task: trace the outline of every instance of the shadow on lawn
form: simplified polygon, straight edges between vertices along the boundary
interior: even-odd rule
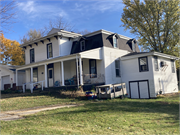
[[[100,102],[94,103],[87,103],[79,109],[72,111],[64,111],[59,113],[55,113],[56,114],[67,114],[71,115],[82,113],[93,113],[100,112],[100,113],[107,112],[107,110],[109,114],[117,112],[124,112],[143,113],[157,113],[161,114],[163,113],[171,115],[173,117],[163,117],[163,119],[170,120],[178,120],[179,118],[179,105],[178,103],[164,104],[156,102],[146,102],[138,101],[124,100],[120,100],[122,101],[114,102],[104,102],[98,103]],[[54,113],[53,114],[48,114],[50,115],[54,115]]]

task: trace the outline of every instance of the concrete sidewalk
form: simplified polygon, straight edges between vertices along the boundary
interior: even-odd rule
[[[7,121],[15,120],[19,119],[23,119],[24,118],[23,116],[37,113],[42,111],[51,110],[55,109],[69,107],[67,108],[71,107],[75,107],[80,105],[56,105],[56,106],[40,107],[26,109],[20,110],[9,111],[3,112],[0,113],[0,120]]]

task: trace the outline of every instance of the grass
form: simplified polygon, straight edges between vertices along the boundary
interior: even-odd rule
[[[34,115],[29,115],[24,119],[13,121],[1,121],[1,134],[179,134],[179,94],[171,94],[173,95],[162,96],[155,99],[119,99],[96,101],[80,101],[77,99],[73,99],[77,103],[84,102],[84,106],[75,107],[71,108],[66,108],[47,111],[41,112]],[[73,98],[64,99],[60,99],[56,98],[54,102],[60,103],[64,103],[65,101],[70,102]],[[52,101],[52,96],[46,96],[43,98],[47,98],[47,101],[51,99]],[[2,99],[5,100],[10,100],[8,99]]]

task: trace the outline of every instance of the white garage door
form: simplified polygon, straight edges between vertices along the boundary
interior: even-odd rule
[[[2,87],[1,85],[3,91],[4,89],[4,84],[10,84],[10,76],[9,75],[7,76],[3,76],[2,79]]]
[[[146,81],[142,82],[139,82],[139,86],[140,98],[149,98],[148,86],[148,82]]]
[[[130,85],[131,94],[131,98],[139,98],[138,85],[138,83],[136,82],[131,82]]]
[[[146,99],[144,98],[149,98],[149,93],[148,80],[145,80],[141,81],[135,81],[129,82],[130,86],[129,84],[130,88],[130,97],[133,98],[141,98]]]

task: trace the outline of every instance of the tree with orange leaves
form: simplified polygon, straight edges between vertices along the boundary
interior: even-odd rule
[[[3,64],[19,65],[23,65],[24,63],[24,50],[23,52],[22,48],[20,48],[20,44],[16,41],[15,41],[5,38],[3,34],[1,32],[0,37],[0,62]]]

